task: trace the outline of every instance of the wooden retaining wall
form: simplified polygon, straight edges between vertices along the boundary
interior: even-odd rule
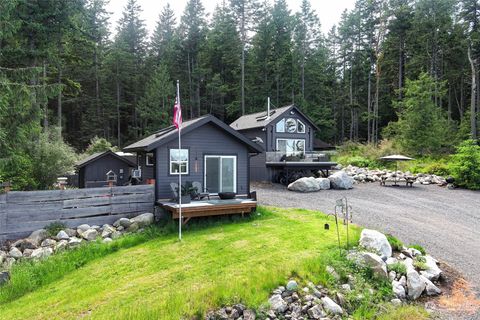
[[[122,217],[130,217],[147,212],[153,212],[155,198],[153,185],[140,185],[136,186],[129,186],[62,190],[40,191],[16,191],[0,194],[0,241],[28,236],[32,231],[43,228],[53,222],[59,221],[71,227],[86,223],[90,225],[101,225],[106,223],[110,224]]]

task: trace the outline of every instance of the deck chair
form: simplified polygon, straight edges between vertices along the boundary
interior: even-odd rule
[[[195,192],[196,193],[192,194],[192,200],[201,200],[206,197],[207,197],[209,201],[210,199],[208,191],[209,190],[203,190],[201,182],[196,181],[192,182],[192,186],[195,190]]]
[[[170,187],[173,195],[173,199],[177,200],[178,198],[178,192],[179,188],[178,187],[178,183],[170,183]]]

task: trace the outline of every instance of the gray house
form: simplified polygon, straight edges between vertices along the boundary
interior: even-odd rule
[[[270,110],[269,114],[265,111],[240,117],[229,126],[246,136],[249,140],[257,142],[262,148],[264,152],[252,158],[250,165],[250,175],[252,181],[269,181],[287,183],[302,176],[320,172],[326,174],[334,163],[330,162],[327,155],[314,151],[315,132],[320,129],[294,105],[291,105]]]
[[[234,192],[238,194],[250,194],[249,168],[251,156],[262,152],[261,148],[256,144],[212,115],[207,115],[183,122],[182,131],[182,149],[178,150],[178,132],[174,126],[163,129],[151,135],[124,148],[124,152],[137,152],[137,164],[141,172],[141,178],[144,183],[148,179],[154,179],[157,199],[167,199],[172,197],[172,191],[169,183],[178,182],[178,175],[182,173],[182,182],[200,182],[206,191],[212,194],[220,192]]]
[[[75,165],[78,175],[79,188],[100,187],[106,186],[108,184],[106,175],[110,172],[115,175],[116,180],[115,184],[120,186],[128,183],[131,172],[131,170],[137,165],[125,157],[123,157],[111,151],[106,151],[104,152],[95,153],[82,160],[77,162]]]

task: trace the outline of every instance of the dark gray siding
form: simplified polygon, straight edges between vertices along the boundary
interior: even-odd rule
[[[204,184],[204,155],[237,155],[237,194],[246,194],[249,192],[248,175],[248,150],[247,146],[224,131],[211,124],[207,124],[182,136],[182,149],[189,149],[189,175],[182,175],[182,184],[186,181],[197,181]],[[178,175],[169,175],[169,149],[178,149],[178,139],[171,142],[156,149],[156,189],[157,199],[165,199],[173,197],[170,188],[170,182],[178,182]]]
[[[249,170],[250,176],[251,181],[270,181],[271,178],[268,172],[269,170],[266,166],[266,156],[265,152],[261,153],[250,158],[250,166]],[[241,133],[245,135],[248,139],[252,140],[258,137],[262,139],[264,143],[258,143],[264,151],[266,146],[267,138],[266,132],[261,129],[263,128],[255,128],[241,131]]]
[[[146,163],[146,153],[138,152],[137,155],[137,166],[140,166],[142,171],[142,179],[143,183],[146,183],[147,179],[154,179],[155,177],[155,166],[147,166]],[[153,150],[152,152],[155,157],[155,153]]]
[[[80,168],[79,175],[82,179],[80,187],[82,188],[95,187],[101,187],[107,185],[106,178],[106,173],[111,170],[117,174],[117,185],[121,186],[126,184],[130,175],[130,171],[131,169],[128,164],[113,156],[108,154],[88,164],[84,167]],[[120,173],[120,169],[123,169],[123,174]]]
[[[297,113],[293,115],[286,113],[286,114],[278,118],[276,122],[270,124],[267,128],[268,136],[268,140],[267,151],[276,151],[276,138],[286,138],[305,139],[305,147],[306,151],[313,151],[313,143],[315,134],[315,130],[303,116]],[[292,118],[301,120],[305,125],[306,129],[304,134],[298,133],[277,133],[275,129],[276,123],[284,118]]]

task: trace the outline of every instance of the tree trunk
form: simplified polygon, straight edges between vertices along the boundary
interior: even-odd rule
[[[398,99],[401,100],[403,99],[403,89],[404,69],[404,46],[403,35],[401,35],[400,38],[399,58],[399,65],[398,84]]]
[[[57,99],[58,125],[60,134],[61,136],[62,130],[62,92],[63,90],[61,89],[58,95]],[[58,66],[58,77],[57,82],[59,86],[61,86],[62,72],[62,68],[60,64]]]
[[[121,132],[120,123],[121,125],[120,116],[120,88],[119,71],[118,60],[116,63],[116,101],[117,121],[117,144],[119,148],[121,145]]]
[[[45,104],[44,117],[43,126],[44,124],[44,130],[48,130],[47,129],[49,125],[48,118],[48,103]],[[46,67],[46,63],[44,59],[43,64],[43,81],[42,81],[44,88],[46,85],[46,78],[47,74]],[[34,100],[36,101],[36,99]],[[36,104],[36,102],[34,103]]]
[[[472,82],[471,87],[471,96],[470,115],[470,119],[471,133],[472,139],[477,139],[477,132],[476,109],[476,97],[477,97],[476,68],[474,60],[472,59],[470,46],[469,45],[468,52],[468,57],[471,67]]]
[[[371,126],[372,122],[371,111],[371,69],[369,70],[368,79],[367,106],[367,142],[370,143],[372,142],[371,133]]]

